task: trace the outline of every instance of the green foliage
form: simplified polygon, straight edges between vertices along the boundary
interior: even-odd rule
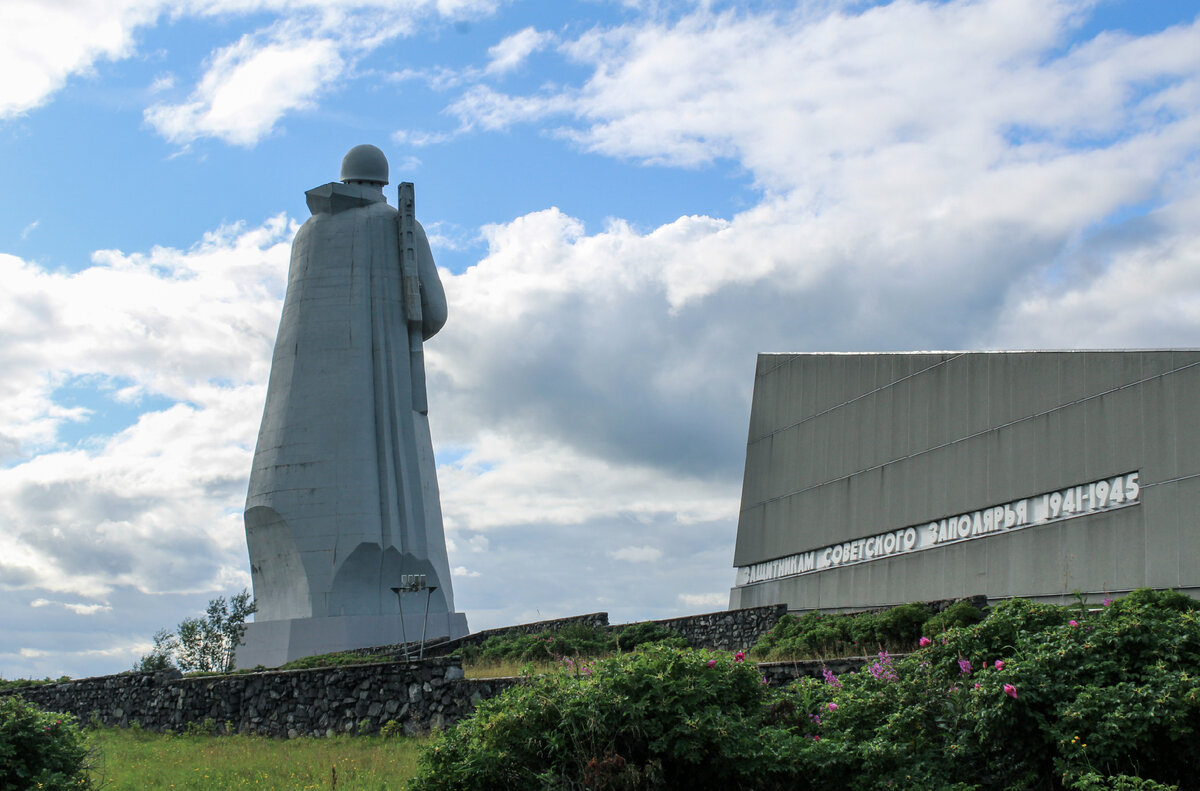
[[[186,724],[184,733],[190,736],[215,736],[217,732],[216,722],[213,718],[209,717],[200,722],[191,721]]]
[[[761,717],[761,684],[756,668],[722,656],[709,668],[709,653],[654,647],[597,661],[591,675],[550,674],[534,678],[480,704],[475,714],[439,736],[424,753],[412,790],[586,788],[592,789],[756,787],[785,770],[766,760],[758,730]]]
[[[655,644],[676,648],[686,648],[690,647],[687,639],[677,632],[661,624],[650,622],[642,622],[629,625],[615,632],[614,636],[617,649],[624,652],[632,651],[644,646]]]
[[[933,787],[964,777],[986,789],[1089,788],[1158,788],[1154,785],[1131,785],[1136,778],[1194,789],[1193,767],[1199,765],[1200,685],[1193,674],[1200,659],[1200,626],[1194,601],[1179,594],[1140,591],[1085,617],[1070,609],[1015,600],[994,607],[983,622],[947,632],[894,666],[900,683],[881,683],[868,672],[843,677],[841,688],[810,681],[797,686],[809,708],[832,702],[838,706],[823,719],[819,741],[809,753],[825,782],[840,782],[865,769],[875,787],[920,778],[920,786]]]
[[[934,637],[950,629],[968,626],[980,622],[984,617],[984,613],[968,601],[957,601],[946,609],[929,617],[922,626],[921,631],[925,636]]]
[[[1110,776],[1103,776],[1093,772],[1088,772],[1080,777],[1067,787],[1072,791],[1178,791],[1178,786],[1162,784],[1151,780],[1124,775]]]
[[[464,661],[480,663],[517,662],[545,662],[556,661],[563,657],[593,657],[612,653],[616,647],[616,641],[607,632],[581,623],[570,623],[556,630],[546,631],[535,634],[523,634],[512,632],[492,636],[479,646],[465,646],[462,651]]]
[[[89,751],[85,738],[70,715],[44,712],[16,694],[0,698],[0,788],[16,791],[27,789],[84,789],[93,787],[86,773]]]
[[[350,652],[337,652],[328,654],[310,656],[297,659],[280,666],[280,670],[303,669],[376,663],[389,661],[391,657],[363,655]]]
[[[514,666],[530,669],[530,675],[553,663],[563,663],[578,671],[575,660],[601,657],[620,652],[628,652],[658,645],[687,649],[689,645],[685,637],[664,625],[642,621],[611,632],[581,623],[570,623],[556,629],[533,634],[510,632],[492,636],[480,645],[463,647],[461,654],[466,665],[477,667]]]
[[[164,629],[154,634],[154,647],[150,653],[142,656],[134,665],[132,669],[136,672],[159,672],[176,668],[172,658],[172,650],[177,639],[173,633]]]
[[[420,791],[485,788],[690,789],[757,788],[950,789],[960,791],[1189,791],[1200,788],[1194,772],[1200,758],[1200,603],[1180,594],[1140,590],[1095,612],[1015,600],[996,606],[978,623],[951,628],[905,658],[895,660],[882,651],[859,672],[802,680],[782,689],[763,686],[754,667],[702,652],[658,649],[596,661],[591,675],[554,674],[533,679],[480,706],[475,715],[449,730],[424,754],[416,786]],[[849,618],[788,618],[775,635],[777,643],[840,635]],[[912,611],[887,623],[909,630],[921,617]]]
[[[0,679],[0,690],[12,689],[16,688],[66,682],[71,680],[70,676],[64,675],[56,679],[48,677],[41,679],[12,679],[10,680]]]
[[[424,738],[404,737],[384,739],[377,736],[342,735],[330,738],[274,739],[266,736],[228,735],[217,738],[104,727],[88,736],[97,747],[95,776],[105,791],[140,791],[168,789],[179,791],[277,791],[281,789],[331,789],[332,769],[336,768],[336,791],[401,791],[415,771],[418,750]]]
[[[924,604],[910,603],[880,611],[849,614],[834,614],[815,612],[783,616],[769,632],[761,637],[750,652],[756,659],[773,660],[835,656],[860,655],[884,648],[903,651],[915,648],[923,627],[932,615]]]
[[[768,633],[763,635],[751,650],[751,655],[757,659],[781,659],[826,656],[844,653],[845,648],[855,643],[851,632],[852,618],[841,615],[810,612],[799,615],[785,614]]]
[[[173,662],[183,672],[230,673],[234,668],[236,651],[245,629],[245,621],[257,608],[248,590],[244,590],[226,602],[224,596],[210,600],[204,618],[187,618],[181,621],[174,633],[164,630],[155,635],[155,648],[135,665],[135,670],[157,670],[170,668]]]

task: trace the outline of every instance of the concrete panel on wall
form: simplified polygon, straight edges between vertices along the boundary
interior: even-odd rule
[[[1200,553],[1195,552],[1200,508],[1200,350],[1110,351],[759,355],[734,563],[739,572],[730,605],[744,606],[784,602],[793,608],[843,609],[984,593],[993,598],[1027,595],[1062,598],[1077,590],[1097,596],[1147,585],[1200,591]],[[1049,509],[1054,497],[1060,509],[1052,519],[1006,524],[1003,514],[1022,501]],[[938,521],[982,515],[966,537],[944,545],[934,541]],[[911,529],[924,536],[913,548],[883,552],[883,536]],[[849,560],[840,565],[811,566],[813,556],[844,543]],[[874,550],[863,542],[878,535]]]

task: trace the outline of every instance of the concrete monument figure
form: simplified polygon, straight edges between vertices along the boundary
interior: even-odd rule
[[[276,665],[305,655],[417,639],[422,635],[457,637],[467,632],[466,617],[454,608],[427,411],[422,347],[446,322],[447,303],[425,233],[415,219],[412,184],[400,184],[399,211],[388,205],[382,188],[388,183],[388,163],[379,148],[360,144],[344,156],[339,183],[329,183],[306,192],[311,215],[293,241],[287,288],[246,502],[245,525],[257,612],[237,656],[239,666]],[[402,575],[423,575],[433,591],[396,595]]]

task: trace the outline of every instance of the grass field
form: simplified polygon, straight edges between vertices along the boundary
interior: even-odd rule
[[[260,737],[233,735],[166,735],[131,729],[106,728],[89,732],[95,750],[93,776],[105,791],[160,789],[194,789],[198,791],[222,791],[226,789],[329,789],[333,791],[401,791],[415,772],[416,758],[423,740],[411,738],[369,736],[276,740]]]
[[[522,676],[523,669],[534,674],[542,674],[562,670],[562,665],[557,662],[525,662],[514,660],[500,660],[492,662],[477,661],[463,664],[464,676],[469,679],[479,679]]]

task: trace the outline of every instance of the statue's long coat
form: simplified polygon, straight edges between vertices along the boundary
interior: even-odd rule
[[[427,415],[414,410],[414,386],[401,277],[397,212],[370,186],[332,183],[307,193],[312,214],[294,240],[284,307],[274,352],[266,402],[251,474],[245,520],[259,620],[396,613],[398,604],[389,587],[400,585],[400,574],[424,573],[437,589],[430,602],[431,612],[454,611]],[[422,334],[426,339],[438,331],[446,319],[446,301],[424,232],[417,225],[416,248],[422,287]]]

